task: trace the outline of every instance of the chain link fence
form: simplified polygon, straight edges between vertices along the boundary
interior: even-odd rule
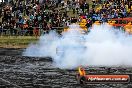
[[[63,33],[64,27],[52,27],[51,29],[47,29],[38,27],[30,27],[25,29],[17,28],[8,28],[10,29],[6,28],[0,28],[0,36],[39,36],[43,34],[48,33],[53,30],[54,31],[56,31],[59,35],[62,31]]]

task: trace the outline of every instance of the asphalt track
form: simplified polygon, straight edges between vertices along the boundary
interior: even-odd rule
[[[21,55],[24,49],[10,49],[0,48],[0,88],[83,88],[81,87],[86,88],[132,88],[132,84],[131,82],[126,84],[116,84],[118,83],[112,84],[91,84],[83,85],[77,84],[76,76],[77,74],[77,69],[60,69],[54,66],[53,63],[52,59],[47,57],[43,58],[31,57],[26,57]],[[86,68],[88,73],[91,74],[108,74],[106,73],[113,74],[121,74],[119,73],[128,74],[132,74],[132,68],[126,67],[109,67],[111,68],[105,67],[90,67]]]

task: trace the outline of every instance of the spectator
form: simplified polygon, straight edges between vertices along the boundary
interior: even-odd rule
[[[68,16],[68,12],[72,9],[73,10],[73,14],[84,15],[90,24],[97,20],[101,20],[104,22],[108,20],[108,19],[117,18],[121,18],[125,17],[130,16],[131,10],[130,11],[131,5],[130,0],[122,0],[124,1],[118,0],[92,0],[93,4],[92,3],[92,8],[89,7],[89,3],[86,2],[86,0],[67,0],[67,2],[66,2],[63,0],[42,0],[36,1],[32,0],[32,3],[30,0],[26,0],[26,2],[25,2],[22,0],[10,0],[10,4],[6,3],[2,3],[0,9],[0,17],[2,17],[2,21],[1,24],[4,29],[3,30],[6,34],[6,30],[10,29],[11,34],[17,33],[13,30],[15,29],[28,30],[26,31],[31,30],[31,32],[34,28],[37,31],[41,29],[41,27],[44,31],[48,31],[52,29],[52,27],[61,27],[70,25],[71,19],[71,18],[72,17]],[[65,11],[64,13],[57,9],[61,9],[60,6]],[[32,32],[28,33],[32,36]],[[88,28],[89,27],[91,26],[87,24]],[[97,7],[97,4],[99,4],[99,7]],[[29,25],[27,26],[25,28],[25,25]],[[10,25],[10,26],[8,25],[9,23]],[[98,8],[95,8],[96,7]],[[25,18],[27,19],[24,19]],[[10,24],[11,23],[13,24]],[[38,33],[37,34],[38,36]]]

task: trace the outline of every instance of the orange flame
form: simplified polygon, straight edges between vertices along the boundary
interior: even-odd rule
[[[83,69],[85,68],[79,67],[78,70],[80,76],[85,76],[86,74],[85,70]]]

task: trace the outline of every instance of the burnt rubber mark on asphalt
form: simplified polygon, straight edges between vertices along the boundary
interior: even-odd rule
[[[19,86],[13,83],[12,83],[9,81],[2,78],[0,78],[1,81],[5,82],[5,83],[15,87],[18,88],[23,88]]]

